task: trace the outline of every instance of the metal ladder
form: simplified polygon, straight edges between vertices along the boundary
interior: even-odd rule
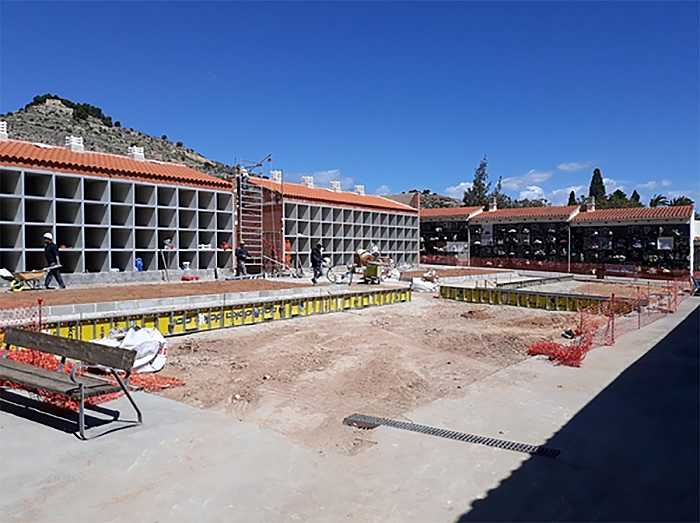
[[[239,242],[245,243],[249,256],[247,263],[247,269],[252,274],[262,273],[263,255],[263,199],[262,188],[245,180],[241,180],[239,187],[239,204],[238,208],[239,238]]]

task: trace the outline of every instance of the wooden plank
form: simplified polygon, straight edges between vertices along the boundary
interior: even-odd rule
[[[58,393],[72,397],[78,397],[78,387],[70,379],[68,374],[62,372],[52,371],[4,358],[0,358],[0,380],[6,380],[34,390],[40,389]],[[81,376],[76,379],[84,385],[85,396],[87,397],[114,392],[121,390],[118,385],[96,378],[88,376]]]
[[[27,331],[12,327],[8,327],[5,331],[5,343],[21,347],[30,348],[88,363],[102,365],[116,369],[128,371],[132,369],[136,354],[135,351],[100,345],[72,339],[63,338],[42,333]]]

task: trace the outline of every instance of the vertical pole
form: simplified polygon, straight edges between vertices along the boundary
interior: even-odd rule
[[[615,344],[615,295],[613,292],[611,295],[611,319],[610,317],[611,323],[611,344]]]
[[[37,331],[41,332],[42,328],[42,309],[43,301],[42,297],[37,299],[38,309],[38,327]]]
[[[470,232],[470,228],[468,222],[468,216],[467,219],[467,263],[468,267],[471,267],[471,245]]]
[[[638,285],[636,288],[636,292],[637,300],[636,298],[637,303],[638,319],[638,329],[641,329],[641,306],[640,289]]]
[[[571,227],[569,223],[567,230],[568,230],[567,256],[567,272],[571,274]]]

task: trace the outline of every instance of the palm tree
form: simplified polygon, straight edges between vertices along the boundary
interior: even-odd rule
[[[650,200],[649,205],[650,207],[667,206],[669,203],[668,199],[665,195],[655,194]]]
[[[672,199],[669,204],[671,206],[681,206],[692,205],[694,204],[693,200],[688,197],[684,195],[682,195]]]

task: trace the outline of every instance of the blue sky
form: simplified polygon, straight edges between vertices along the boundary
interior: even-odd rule
[[[675,3],[591,2],[402,4],[398,3],[304,4],[46,2],[0,2],[0,112],[15,110],[37,94],[48,92],[97,105],[124,125],[183,142],[216,160],[257,159],[272,152],[275,166],[291,177],[314,172],[323,182],[340,177],[346,186],[363,182],[370,191],[393,192],[420,187],[458,196],[483,154],[488,154],[491,179],[502,176],[509,194],[563,201],[572,186],[586,192],[593,166],[601,168],[610,188],[638,189],[642,195],[687,193],[698,200],[698,93],[698,5],[694,2]]]

